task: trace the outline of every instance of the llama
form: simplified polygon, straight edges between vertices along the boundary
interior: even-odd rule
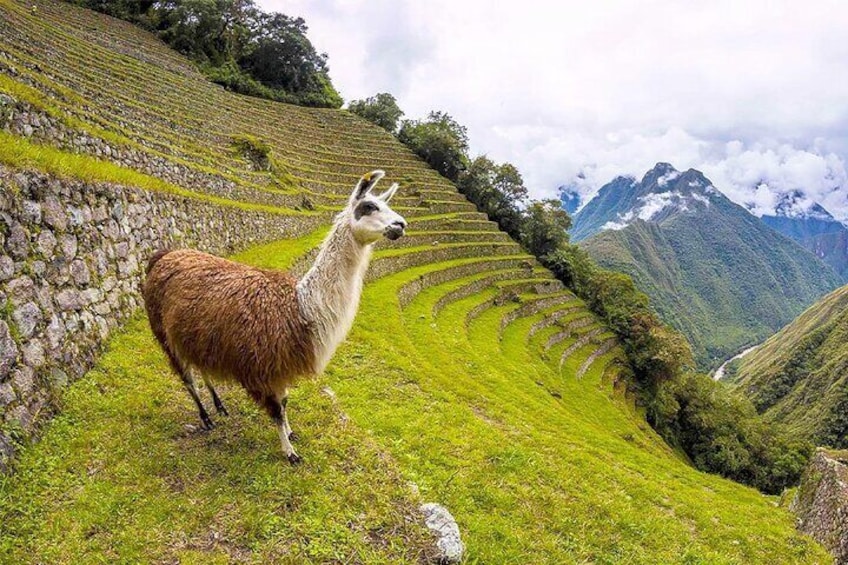
[[[382,237],[395,241],[404,234],[407,222],[387,205],[399,187],[394,183],[383,195],[372,195],[371,191],[385,173],[377,170],[362,176],[344,210],[337,215],[313,265],[299,281],[289,273],[254,268],[190,249],[158,251],[150,258],[143,293],[152,331],[195,403],[204,427],[210,429],[213,423],[200,398],[195,380],[198,373],[206,385],[218,414],[228,413],[213,386],[213,380],[227,380],[239,382],[256,403],[266,410],[278,429],[284,453],[292,465],[302,461],[292,446],[293,434],[287,415],[288,392],[298,378],[321,374],[337,348],[351,328],[358,306],[373,245]]]

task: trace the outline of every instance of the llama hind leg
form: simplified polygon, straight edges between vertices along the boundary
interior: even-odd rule
[[[204,382],[207,388],[211,395],[214,405],[216,409],[217,413],[227,416],[229,415],[221,400],[216,391],[210,378],[206,374],[201,373]]]
[[[290,431],[286,423],[286,409],[285,411],[286,400],[285,396],[279,397],[275,395],[263,397],[262,404],[277,427],[283,450],[290,463],[294,465],[299,463],[303,460],[295,451],[290,441],[289,436]]]

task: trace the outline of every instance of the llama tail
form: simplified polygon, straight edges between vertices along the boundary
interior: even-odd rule
[[[159,260],[172,251],[169,249],[160,249],[153,254],[150,258],[147,265],[146,273],[149,274]]]

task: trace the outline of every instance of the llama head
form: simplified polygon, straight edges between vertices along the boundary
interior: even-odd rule
[[[363,244],[374,243],[383,236],[391,240],[395,240],[402,236],[407,225],[407,221],[389,207],[388,203],[398,189],[398,184],[394,184],[385,192],[379,195],[375,195],[370,192],[385,174],[383,170],[376,170],[364,175],[359,181],[351,196],[348,206],[348,219],[353,234],[356,240]]]

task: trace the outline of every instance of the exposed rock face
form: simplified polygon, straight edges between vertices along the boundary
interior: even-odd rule
[[[139,288],[148,256],[157,248],[189,246],[218,254],[228,254],[251,244],[296,236],[316,226],[324,217],[290,216],[214,205],[209,202],[119,186],[58,179],[39,173],[15,172],[0,165],[0,471],[5,470],[18,442],[30,437],[41,419],[50,414],[57,392],[91,367],[107,337],[141,305]]]
[[[838,564],[848,564],[848,451],[829,451],[820,449],[813,458],[805,471],[799,488],[790,508],[797,516],[799,530],[810,535],[831,551]]]
[[[462,543],[458,526],[452,515],[445,507],[435,503],[426,503],[421,506],[421,511],[424,516],[426,526],[436,537],[438,549],[440,553],[438,557],[439,563],[451,564],[460,562],[465,548]]]

